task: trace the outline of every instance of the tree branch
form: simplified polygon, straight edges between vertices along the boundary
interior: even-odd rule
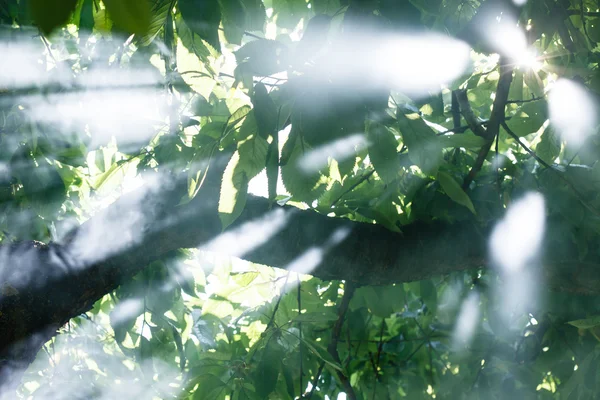
[[[470,106],[467,98],[465,106],[467,110],[463,109],[463,105],[461,102],[461,109],[465,118],[473,131],[480,136],[486,138],[486,142],[481,148],[475,163],[468,174],[463,183],[463,189],[467,189],[477,174],[481,169],[486,158],[491,148],[494,138],[498,135],[500,124],[505,120],[505,107],[507,103],[509,91],[513,76],[513,67],[504,63],[502,59],[500,61],[500,76],[493,104],[491,115],[484,133],[480,131],[484,128],[475,120],[475,116],[469,114]],[[480,129],[479,133],[472,129]],[[466,100],[466,93],[464,97]]]
[[[362,285],[382,285],[419,280],[462,270],[479,268],[486,265],[488,227],[475,226],[473,222],[447,223],[440,220],[432,223],[414,222],[402,227],[402,233],[391,232],[381,226],[331,217],[289,206],[271,206],[268,199],[249,196],[244,211],[224,233],[217,210],[221,177],[231,155],[222,154],[213,158],[207,175],[197,196],[187,204],[181,204],[182,195],[187,192],[187,178],[174,182],[161,180],[126,195],[79,227],[64,244],[28,242],[0,246],[0,383],[18,382],[18,372],[26,367],[44,343],[70,319],[89,310],[97,300],[130,279],[147,265],[176,249],[197,247],[292,271],[311,274],[323,280],[339,280]],[[544,266],[545,282],[552,289],[584,294],[600,294],[600,266],[595,258],[579,260],[576,252],[566,244],[546,243],[540,256]],[[563,228],[548,221],[547,232]]]

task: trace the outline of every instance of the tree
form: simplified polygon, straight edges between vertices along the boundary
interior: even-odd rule
[[[518,5],[512,2],[393,1],[115,0],[8,0],[1,3],[2,47],[8,66],[0,79],[0,199],[2,232],[0,238],[0,380],[6,396],[40,397],[89,398],[142,397],[210,399],[331,398],[345,392],[346,398],[592,398],[597,388],[599,261],[598,135],[597,124],[599,11],[592,1],[545,0]]]

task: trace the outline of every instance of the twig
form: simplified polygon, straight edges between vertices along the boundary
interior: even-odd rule
[[[298,321],[299,337],[300,338],[299,345],[299,356],[300,360],[299,364],[300,368],[300,374],[299,381],[300,393],[304,392],[303,391],[303,357],[302,334],[302,323]],[[301,283],[300,278],[298,272],[296,275],[298,280],[297,289],[297,296],[298,312],[299,316],[302,315],[301,291]]]
[[[378,371],[377,366],[373,357],[373,353],[370,351],[368,352],[370,361],[374,372],[375,377],[378,378]]]
[[[258,39],[260,39],[264,40],[265,38],[244,30],[243,35],[251,37]],[[221,27],[217,28],[221,31],[225,32],[224,28]]]
[[[379,343],[378,346],[376,360],[376,365],[374,365],[375,375],[375,379],[373,389],[373,400],[375,399],[377,382],[381,379],[380,377],[379,370],[380,362],[383,346],[383,335],[385,327],[385,318],[383,318],[381,323]]]
[[[453,90],[452,92],[451,103],[451,110],[453,121],[453,129],[458,129],[461,125],[461,116],[459,102],[457,96],[457,91],[459,90]]]
[[[346,281],[345,284],[344,292],[338,312],[338,319],[335,324],[332,333],[332,339],[328,347],[328,351],[334,360],[341,365],[341,363],[337,349],[337,345],[344,321],[349,305],[351,299],[356,289],[353,283]],[[343,386],[348,399],[352,400],[356,400],[356,395],[347,376],[342,371],[337,371],[337,375]]]
[[[381,355],[382,354],[383,344],[383,335],[385,327],[385,319],[383,319],[382,322],[380,330],[380,335],[378,347],[377,356],[376,363],[377,361],[377,365],[379,368]]]
[[[58,63],[52,52],[50,45],[44,35],[40,32],[39,35],[47,50],[49,55],[54,62],[55,63],[55,67],[58,67]]]
[[[345,191],[336,198],[332,203],[330,207],[334,207],[342,198],[344,196],[352,191],[371,176],[372,176],[375,171],[376,170],[371,170],[363,175],[357,182],[352,185]]]
[[[353,283],[346,281],[344,291],[338,311],[338,317],[332,331],[331,341],[327,349],[329,353],[335,361],[341,365],[340,359],[337,350],[337,346],[342,328],[349,305],[351,299],[355,291],[355,287]],[[347,398],[351,400],[356,400],[356,395],[347,376],[340,371],[337,371],[337,375],[345,391]],[[304,398],[310,399],[313,394],[326,362],[322,362],[319,367],[317,373],[313,379],[310,391]]]
[[[261,83],[265,85],[266,86],[273,87],[277,87],[281,85],[282,84],[276,83],[263,82],[262,80],[256,80],[256,79],[252,81],[255,83]],[[219,77],[224,77],[228,78],[235,79],[235,76],[225,73],[221,72],[220,74],[219,72]],[[266,77],[271,79],[275,79],[278,81],[282,81],[285,79],[274,78]],[[205,74],[203,74],[207,76],[209,75]]]
[[[532,150],[520,140],[520,139],[508,126],[506,122],[502,122],[502,126],[507,133],[527,152],[539,163],[547,169],[552,171],[571,189],[583,206],[595,215],[600,217],[600,212],[594,207],[585,201],[582,194],[579,191],[571,182],[558,171],[542,159]]]
[[[246,36],[252,37],[257,39],[261,39],[264,40],[265,38],[252,33],[247,31],[245,31],[244,34]]]
[[[522,104],[537,101],[542,100],[546,97],[543,96],[539,96],[541,97],[532,97],[531,99],[521,100],[508,100],[507,99],[506,104]]]
[[[276,313],[279,307],[282,298],[284,293],[283,290],[287,284],[290,275],[289,271],[286,276],[285,281],[282,288],[282,293],[280,293],[279,297],[274,307],[273,312],[270,319],[264,332],[266,332],[273,326]]]
[[[496,171],[496,177],[498,193],[500,197],[500,201],[502,199],[501,190],[501,184],[499,166],[499,140],[500,132],[497,133],[495,140],[495,151]]]
[[[505,121],[504,120],[501,124],[501,125],[508,134],[526,151],[538,162],[546,168],[548,168],[552,169],[552,167],[537,155],[537,154],[521,141],[517,134],[512,131]]]
[[[457,101],[460,106],[460,110],[466,121],[469,127],[475,135],[485,138],[489,137],[487,131],[482,125],[475,115],[471,107],[468,99],[466,90],[458,90],[453,92],[456,96]]]

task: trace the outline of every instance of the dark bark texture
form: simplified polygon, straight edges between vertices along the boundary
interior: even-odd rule
[[[378,285],[419,280],[456,271],[486,266],[488,230],[472,223],[416,223],[404,227],[402,234],[389,231],[377,225],[349,221],[287,206],[270,206],[266,199],[250,196],[243,214],[223,233],[217,211],[219,181],[228,157],[214,160],[209,176],[197,196],[187,204],[180,204],[186,183],[168,185],[166,179],[154,189],[144,189],[128,194],[83,224],[62,244],[27,242],[0,247],[0,383],[6,387],[18,384],[21,372],[34,358],[41,347],[68,320],[90,309],[97,300],[131,278],[150,263],[179,248],[199,247],[232,255],[257,263],[311,274],[324,280],[346,280],[359,285]],[[576,256],[547,244],[542,257],[545,282],[550,288],[577,293],[600,294],[600,270],[595,262],[579,262]]]

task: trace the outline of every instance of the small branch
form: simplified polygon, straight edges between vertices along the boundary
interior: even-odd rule
[[[453,129],[455,130],[461,127],[461,118],[460,107],[459,102],[457,96],[457,92],[460,90],[453,90],[452,92],[451,103],[451,110],[453,121]]]
[[[535,160],[546,168],[552,169],[552,167],[537,155],[537,154],[521,141],[518,135],[512,131],[505,121],[504,120],[501,124],[501,125],[508,134],[527,152],[532,156]]]
[[[531,99],[523,100],[508,100],[507,99],[506,104],[522,104],[537,101],[542,100],[546,97],[543,96],[539,96],[541,97],[532,97]]]
[[[385,318],[383,318],[381,324],[379,341],[377,350],[376,361],[375,366],[374,364],[375,379],[373,387],[373,400],[375,399],[377,383],[381,378],[379,372],[381,357],[384,342],[383,341],[383,335],[385,327]]]
[[[348,308],[351,300],[356,288],[354,284],[347,281],[345,283],[344,292],[338,312],[338,318],[334,326],[332,333],[332,339],[328,347],[328,351],[335,361],[341,365],[340,357],[337,351],[337,345]],[[337,370],[337,375],[343,386],[348,399],[352,400],[356,400],[357,398],[348,378],[343,372]]]
[[[501,183],[498,159],[499,161],[499,132],[496,136],[495,141],[495,149],[496,169],[496,176],[497,188],[500,199],[502,199],[501,188]]]
[[[460,106],[460,110],[466,121],[469,127],[474,133],[476,135],[487,139],[488,135],[487,131],[481,124],[481,123],[475,115],[471,107],[468,99],[466,90],[457,90],[452,93],[456,93],[456,97],[457,101]]]
[[[299,345],[299,357],[300,375],[299,380],[300,394],[303,390],[303,356],[302,333],[302,323],[298,321],[299,337],[300,338]],[[301,291],[301,283],[299,274],[296,274],[298,282],[297,287],[297,296],[298,312],[299,316],[302,315]]]
[[[243,35],[258,39],[260,39],[264,40],[265,38],[252,33],[247,31],[244,31]],[[219,30],[223,32],[226,31],[221,27],[219,27]]]
[[[502,122],[502,126],[507,133],[528,153],[539,163],[547,169],[552,171],[571,189],[578,199],[583,206],[595,215],[600,217],[600,212],[594,207],[585,201],[583,196],[573,184],[557,170],[540,158],[537,154],[521,141],[519,137],[509,128],[506,122]]]

